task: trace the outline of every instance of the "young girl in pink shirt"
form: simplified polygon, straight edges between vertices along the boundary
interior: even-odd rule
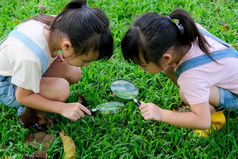
[[[179,93],[182,100],[191,107],[191,112],[177,112],[163,109],[153,103],[149,103],[141,102],[140,111],[145,120],[153,120],[162,121],[174,125],[186,128],[197,129],[208,129],[211,125],[211,114],[217,110],[228,109],[238,109],[238,69],[233,69],[238,67],[238,52],[228,44],[211,34],[199,25],[195,23],[188,13],[181,9],[176,9],[168,16],[164,16],[153,13],[146,13],[136,19],[132,26],[127,32],[122,41],[121,46],[124,58],[129,62],[132,61],[137,64],[141,69],[153,74],[163,71],[173,82],[179,86]],[[178,24],[170,20],[178,20]]]

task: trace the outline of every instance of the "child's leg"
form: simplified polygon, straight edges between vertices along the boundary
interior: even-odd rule
[[[218,87],[214,86],[210,88],[210,92],[209,101],[210,105],[212,105],[214,107],[218,106],[220,98],[220,96],[219,92]]]
[[[218,130],[222,128],[224,125],[226,121],[226,119],[222,111],[217,111],[216,113],[216,108],[219,104],[220,100],[220,93],[218,87],[214,86],[210,88],[210,92],[209,101],[211,113],[211,124],[214,130]],[[195,134],[198,134],[198,136],[207,136],[207,134],[211,132],[211,128],[210,128],[206,130],[195,130]],[[182,99],[184,103],[188,104],[182,92],[180,91],[179,91],[181,99]]]
[[[39,95],[46,98],[50,100],[63,102],[69,97],[70,93],[70,86],[68,82],[68,81],[63,78],[51,77],[43,77],[40,82],[40,90]],[[46,128],[47,125],[51,127],[53,126],[53,121],[44,112],[37,110],[35,110],[26,106],[27,107],[19,107],[18,111],[17,112],[18,120],[20,124],[26,127],[33,128],[35,128],[39,130],[42,130],[42,128]]]
[[[211,87],[210,89],[209,104],[210,104],[211,114],[215,113],[216,112],[216,108],[214,107],[217,107],[219,103],[219,100],[220,96],[218,88],[215,86]]]
[[[215,107],[218,106],[219,102],[219,99],[220,97],[218,88],[215,86],[211,87],[210,89],[209,104],[210,104],[211,114],[215,112],[216,111]],[[179,88],[180,99],[181,98],[184,103],[188,105],[188,103],[183,94],[180,90]]]
[[[45,76],[46,77],[58,77],[66,79],[69,83],[71,85],[78,82],[81,78],[81,71],[80,67],[77,67],[69,65],[66,61],[63,61],[55,60],[47,70]]]
[[[39,94],[44,97],[48,99],[54,100],[57,101],[64,101],[69,97],[70,93],[70,86],[67,80],[63,79],[64,78],[50,77],[44,77],[41,79],[40,86],[40,90]]]
[[[51,100],[64,102],[69,96],[70,94],[70,86],[67,80],[63,79],[64,78],[50,77],[43,77],[40,82],[40,90],[39,95],[46,98]],[[27,126],[37,126],[38,130],[40,128],[39,125],[42,126],[42,122],[41,124],[38,119],[40,116],[33,118],[37,121],[30,122],[27,117],[31,116],[33,114],[28,114],[34,112],[34,115],[41,114],[41,115],[45,115],[44,113],[40,113],[40,111],[34,110],[33,109],[22,106],[18,108],[17,115],[19,118],[19,123],[24,125],[26,126],[27,124],[25,123],[29,123],[31,124]],[[45,120],[40,120],[44,123]],[[39,122],[40,123],[35,123],[35,122]],[[49,121],[51,120],[49,119],[48,119]]]

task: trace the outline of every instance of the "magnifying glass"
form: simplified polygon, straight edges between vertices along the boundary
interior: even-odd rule
[[[92,109],[89,110],[92,112],[98,112],[102,114],[111,114],[115,113],[120,112],[124,109],[124,103],[120,102],[107,102],[96,106],[96,108]]]
[[[138,89],[136,85],[131,81],[126,79],[118,79],[114,80],[111,84],[111,91],[117,96],[123,99],[133,99],[135,103],[139,106],[141,105],[135,97],[138,95]]]

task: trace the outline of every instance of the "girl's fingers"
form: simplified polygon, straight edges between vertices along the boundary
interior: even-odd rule
[[[81,118],[77,113],[74,117],[76,120],[74,121],[76,121]]]
[[[152,115],[146,115],[144,116],[143,116],[145,120],[151,120],[154,119],[150,116]]]
[[[142,117],[143,116],[145,120],[154,120],[154,116],[152,112],[148,111],[144,113],[143,113]]]
[[[79,117],[75,115],[76,116],[74,116],[71,118],[70,119],[74,121],[76,121],[81,117]]]
[[[80,106],[80,110],[84,111],[82,112],[84,114],[83,112],[87,113],[89,115],[91,115],[91,113],[87,108],[82,105]]]
[[[141,114],[143,114],[149,111],[149,109],[144,108],[140,110],[141,112]]]
[[[81,118],[84,118],[85,117],[84,113],[80,110],[79,110],[77,111],[76,111],[73,118],[76,119],[73,121],[76,121]]]
[[[84,114],[81,110],[79,110],[76,112],[79,118],[84,118],[85,115]]]
[[[141,113],[143,117],[148,116],[151,114],[149,110],[148,110],[144,112],[141,112]]]
[[[147,104],[142,101],[141,100],[141,104],[139,108],[140,111],[146,107],[147,107]]]

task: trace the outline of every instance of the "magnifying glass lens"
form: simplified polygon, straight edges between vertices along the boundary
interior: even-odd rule
[[[114,94],[119,97],[125,99],[131,99],[135,98],[138,94],[138,89],[135,84],[134,84],[127,80],[123,79],[118,79],[120,80],[115,80],[111,85],[111,89]]]
[[[124,103],[118,102],[107,102],[109,103],[104,103],[97,106],[96,108],[104,111],[105,110],[112,110],[119,109],[124,106]]]

